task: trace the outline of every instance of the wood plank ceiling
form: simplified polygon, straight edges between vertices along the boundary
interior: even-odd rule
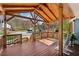
[[[4,3],[0,4],[0,6],[5,10],[6,14],[13,14],[21,12],[33,12],[33,11],[40,16],[47,22],[56,21],[54,20],[59,20],[60,19],[59,14],[59,4],[53,3]],[[63,4],[63,17],[64,19],[69,18],[69,19],[73,17],[74,17],[74,13],[73,12],[68,4]],[[0,7],[0,11],[3,11],[1,9]]]

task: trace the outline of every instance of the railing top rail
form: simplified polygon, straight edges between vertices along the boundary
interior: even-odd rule
[[[9,34],[6,36],[12,36],[21,35],[23,34]]]

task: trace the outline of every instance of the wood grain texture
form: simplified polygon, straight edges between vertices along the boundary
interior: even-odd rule
[[[6,49],[5,49],[1,55],[4,56],[57,56],[59,52],[58,51],[54,49],[55,45],[48,46],[37,41],[35,42],[28,42],[21,44],[23,45],[18,44],[11,47],[10,46]]]

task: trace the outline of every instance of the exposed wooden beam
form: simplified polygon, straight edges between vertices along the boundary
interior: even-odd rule
[[[36,7],[41,3],[2,3],[3,7]]]
[[[46,12],[41,9],[40,10],[49,18],[52,22],[52,19],[45,13]]]
[[[53,21],[56,20],[56,19],[50,11],[46,6],[45,7],[43,3],[40,7],[40,8],[50,19],[51,20]]]
[[[41,10],[37,9],[36,8],[35,13],[36,13],[41,16],[42,16],[45,21],[50,22],[50,18],[47,17]]]
[[[23,13],[32,12],[33,10],[28,11],[30,10],[26,11],[20,11],[16,10],[18,11],[6,11],[6,14],[12,14]]]
[[[25,10],[24,9],[28,10],[31,9],[36,9],[33,7],[9,7],[11,8],[7,7],[3,9],[8,10],[23,10],[21,9]]]
[[[41,2],[33,12],[35,12],[36,14],[39,15],[45,22],[48,23],[48,19],[46,19],[43,15],[41,15],[41,13],[44,14],[46,16],[42,11],[39,10],[40,7],[42,3]],[[37,11],[39,10],[40,12]],[[42,12],[40,13],[40,12]],[[37,17],[37,16],[36,16]],[[45,19],[45,20],[44,20]]]
[[[23,7],[22,5],[21,8],[20,7],[18,7],[19,9],[22,9],[25,8],[24,10],[18,10],[17,7],[7,7],[5,8],[6,9],[6,8],[10,8],[10,9],[6,10],[6,13],[9,14],[10,13],[11,14],[22,12],[23,13],[23,12],[34,12],[36,8],[36,9],[39,8],[39,6],[40,4],[37,7]],[[16,10],[11,9],[11,8],[15,8]],[[28,9],[26,10],[26,9]],[[10,9],[11,9],[11,10]]]
[[[44,4],[49,10],[53,15],[56,19],[57,20],[58,19],[54,13],[53,11],[52,13],[52,11],[48,5],[46,4]],[[51,6],[51,8],[52,8],[52,7]]]
[[[3,16],[4,24],[4,29],[3,40],[3,48],[4,50],[7,46],[6,47],[6,42],[7,38],[6,40],[7,36],[6,37],[7,33],[6,24],[6,14],[4,9],[2,5],[0,5],[0,10]]]
[[[8,14],[9,15],[16,17],[20,17],[26,19],[36,20],[33,18],[27,17],[18,15]],[[37,21],[40,21],[45,22],[43,20],[37,19]]]
[[[3,41],[3,47],[4,49],[8,47],[6,45],[7,37],[7,31],[6,24],[7,26],[6,18],[6,14],[3,14],[4,24],[4,30]]]
[[[28,11],[32,11],[36,8],[32,7],[24,8],[25,7],[17,8],[19,7],[13,8],[14,7],[10,8],[5,8],[3,9],[7,12],[14,12],[21,11],[19,12]]]
[[[0,3],[0,12],[3,14],[5,14],[5,11],[2,5]]]

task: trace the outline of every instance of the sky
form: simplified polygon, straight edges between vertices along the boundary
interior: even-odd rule
[[[21,16],[30,17],[32,17],[30,13],[20,13]],[[38,22],[39,26],[40,25],[44,22]],[[38,19],[42,20],[41,19],[40,16]],[[25,18],[25,20],[26,20],[26,19]]]
[[[30,17],[31,17],[30,13],[20,13],[21,16]]]

